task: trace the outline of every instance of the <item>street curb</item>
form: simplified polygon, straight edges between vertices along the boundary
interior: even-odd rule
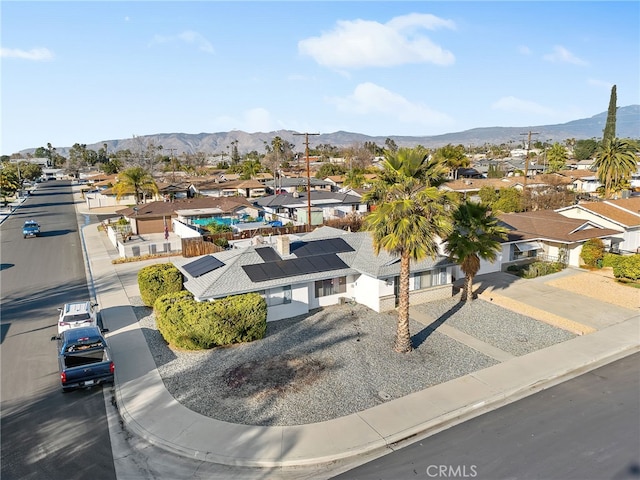
[[[301,458],[294,460],[252,460],[228,457],[214,452],[196,451],[159,438],[138,423],[125,408],[120,408],[122,400],[120,388],[115,387],[117,407],[121,417],[129,430],[155,446],[169,452],[191,459],[237,467],[268,468],[286,468],[307,467],[313,465],[319,466],[354,459],[360,456],[379,456],[388,451],[394,451],[489,412],[549,388],[640,351],[640,343],[632,345],[624,345],[617,349],[606,352],[594,359],[566,368],[560,368],[550,376],[536,381],[498,392],[484,400],[452,410],[428,421],[418,424],[413,427],[386,437],[380,434],[377,440],[365,444],[357,445],[347,451],[329,455]],[[442,384],[459,381],[476,376],[494,367],[477,371]],[[235,424],[239,427],[279,429],[281,427],[255,427]],[[352,414],[360,418],[367,410]],[[544,351],[544,349],[532,353]]]
[[[518,401],[534,394],[553,387],[569,380],[636,353],[640,351],[640,344],[630,346],[625,346],[617,351],[609,352],[605,355],[590,362],[560,371],[556,375],[525,385],[520,386],[508,391],[501,392],[481,402],[463,407],[440,416],[432,421],[419,425],[411,435],[402,435],[401,438],[390,439],[389,446],[392,450],[400,449],[419,440],[426,438],[489,412]],[[467,374],[473,376],[481,371]]]

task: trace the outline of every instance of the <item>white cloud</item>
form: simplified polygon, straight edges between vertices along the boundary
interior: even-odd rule
[[[193,31],[185,31],[177,35],[169,36],[155,35],[150,44],[151,45],[181,42],[188,44],[197,46],[198,50],[208,53],[214,53],[214,49],[212,45],[204,36],[197,32]]]
[[[530,101],[520,99],[512,96],[500,98],[497,102],[494,102],[491,106],[492,109],[508,112],[523,113],[531,113],[541,115],[548,115],[553,116],[555,112],[551,109]]]
[[[54,55],[49,49],[45,48],[35,48],[30,50],[14,49],[4,48],[0,48],[0,57],[5,58],[16,58],[35,61],[49,61],[54,59]]]
[[[530,55],[531,53],[531,51],[529,47],[522,45],[518,47],[518,52],[523,55]]]
[[[429,127],[435,126],[442,127],[453,124],[452,119],[447,115],[433,110],[426,106],[410,101],[398,94],[372,83],[368,82],[357,86],[352,95],[342,98],[337,97],[328,99],[329,103],[334,103],[338,110],[347,114],[384,116],[394,121],[398,121],[402,123],[419,125]]]
[[[578,65],[585,66],[589,63],[581,59],[572,54],[569,50],[561,46],[554,46],[552,53],[546,54],[543,57],[544,60],[555,63],[568,63]]]
[[[410,14],[394,18],[385,24],[367,20],[339,21],[333,31],[302,40],[298,44],[299,54],[311,56],[320,65],[332,68],[386,67],[411,63],[431,63],[439,65],[449,65],[454,63],[455,59],[454,55],[433,42],[421,33],[424,29],[431,30],[442,28],[455,29],[455,23],[427,14]]]

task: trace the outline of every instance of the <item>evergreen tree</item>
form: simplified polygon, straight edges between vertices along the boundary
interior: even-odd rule
[[[603,134],[603,142],[604,144],[607,140],[612,141],[616,136],[616,112],[617,94],[616,85],[612,86],[610,100],[606,122]]]

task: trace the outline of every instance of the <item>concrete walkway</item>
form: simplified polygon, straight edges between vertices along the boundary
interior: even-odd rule
[[[594,325],[593,332],[520,357],[515,357],[449,326],[441,325],[438,330],[500,361],[497,365],[351,415],[325,422],[296,426],[261,427],[233,424],[216,420],[191,411],[176,401],[166,389],[129,301],[132,290],[132,269],[111,263],[115,253],[104,234],[93,224],[81,228],[89,270],[108,335],[116,363],[115,397],[120,415],[128,430],[160,448],[194,459],[234,466],[265,467],[285,467],[306,466],[384,451],[439,431],[640,350],[640,312],[597,302],[586,301],[570,292],[549,292],[542,282],[534,283],[515,281],[512,275],[495,274],[478,278],[482,292],[492,291],[521,305],[534,307],[581,324],[585,322]],[[424,323],[430,322],[430,318],[415,318]],[[121,278],[122,272],[129,272],[127,278]]]

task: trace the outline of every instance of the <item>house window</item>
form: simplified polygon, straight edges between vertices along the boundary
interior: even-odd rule
[[[447,271],[445,267],[441,268],[424,272],[420,272],[413,275],[414,280],[413,285],[413,290],[417,290],[429,288],[431,287],[445,284],[447,280]]]
[[[291,286],[285,286],[283,287],[278,287],[270,289],[266,291],[261,291],[257,292],[264,298],[266,302],[268,307],[285,304],[290,304],[292,300]]]
[[[525,242],[514,244],[512,246],[512,260],[518,260],[528,258],[534,258],[538,256],[538,252],[542,250],[542,245],[538,242],[532,241],[534,242]]]
[[[343,293],[347,292],[346,291],[346,277],[339,277],[335,278],[317,281],[315,283],[315,294],[316,298]]]

